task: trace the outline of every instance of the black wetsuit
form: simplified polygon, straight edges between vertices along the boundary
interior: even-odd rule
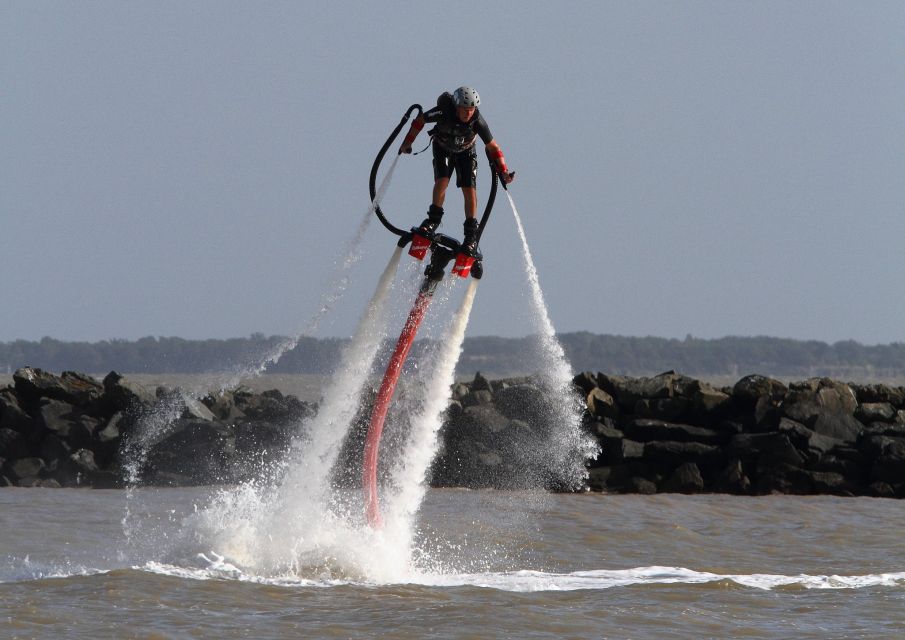
[[[441,178],[450,178],[455,168],[456,174],[456,186],[475,188],[477,173],[477,158],[474,147],[477,135],[486,144],[492,141],[493,137],[478,108],[469,122],[462,122],[458,117],[456,107],[450,94],[446,93],[440,96],[437,106],[422,114],[426,123],[437,123],[431,132],[432,138],[433,163],[435,180]]]

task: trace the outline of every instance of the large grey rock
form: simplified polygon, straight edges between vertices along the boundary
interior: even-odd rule
[[[13,378],[17,394],[29,402],[35,402],[42,398],[50,398],[73,404],[83,405],[98,399],[103,391],[103,387],[94,379],[83,374],[69,371],[65,372],[59,377],[42,369],[30,367],[22,367],[15,372]]]
[[[475,376],[471,385],[471,390],[474,391],[492,391],[492,388],[489,382],[480,372],[476,372]]]
[[[814,493],[813,480],[808,471],[797,465],[761,457],[758,461],[756,467],[756,477],[755,488],[758,493],[777,493],[801,495],[806,495]]]
[[[880,435],[864,436],[859,442],[859,450],[869,458],[874,459],[888,455],[892,452],[900,451],[905,444],[905,438],[892,437]]]
[[[105,392],[104,399],[114,410],[137,413],[155,404],[156,396],[153,391],[115,372],[111,371],[103,380],[103,384]]]
[[[590,414],[599,418],[615,418],[620,414],[614,398],[608,393],[599,387],[595,387],[587,394],[586,401],[587,408]]]
[[[29,452],[28,444],[24,436],[20,432],[7,428],[0,428],[0,458],[15,459],[27,456]]]
[[[877,403],[863,403],[858,406],[855,415],[862,423],[869,424],[876,421],[887,422],[893,422],[896,417],[896,411],[891,403],[885,402]]]
[[[905,482],[905,440],[897,439],[890,439],[891,441],[884,446],[881,454],[875,461],[871,473],[871,479],[874,481],[880,481],[889,483],[895,486]]]
[[[44,437],[38,450],[39,455],[47,464],[49,468],[54,468],[58,467],[61,460],[65,461],[71,455],[73,448],[68,442],[62,439],[56,434],[51,432]]]
[[[26,478],[36,477],[43,472],[46,466],[43,460],[37,457],[31,457],[27,458],[23,458],[7,461],[3,472],[16,482]]]
[[[775,432],[774,433],[752,434],[745,433],[734,436],[728,445],[726,451],[728,455],[743,460],[750,458],[761,459],[774,463],[784,463],[795,466],[801,466],[805,460],[792,444],[787,434]]]
[[[673,466],[680,465],[686,462],[692,462],[706,464],[710,464],[718,458],[719,448],[715,446],[694,442],[654,441],[645,444],[643,454],[645,461]]]
[[[811,427],[819,415],[835,414],[852,416],[857,408],[857,401],[854,393],[848,385],[826,378],[815,379],[793,384],[783,400],[782,408],[785,415],[790,418]]]
[[[172,474],[189,478],[192,484],[201,484],[233,481],[232,461],[236,452],[235,433],[222,423],[206,421],[181,419],[177,424],[173,432],[152,448],[148,455],[147,464],[147,474],[152,480],[165,474]]]
[[[626,488],[628,492],[641,495],[652,495],[657,493],[657,485],[646,478],[637,476],[633,476],[628,481]]]
[[[98,423],[96,419],[79,413],[72,405],[59,401],[44,398],[38,409],[38,423],[42,428],[55,434],[61,438],[79,446],[89,443],[93,438]]]
[[[588,371],[577,374],[573,379],[573,384],[581,391],[584,396],[588,396],[594,388],[598,388],[597,378],[596,374]]]
[[[827,436],[816,432],[795,421],[783,417],[778,424],[778,431],[786,435],[789,439],[804,456],[814,462],[818,461],[823,455],[835,447],[843,444],[843,440]]]
[[[297,422],[313,415],[314,411],[313,407],[292,395],[284,395],[277,390],[271,390],[256,394],[238,388],[234,393],[235,406],[250,419],[278,422]]]
[[[817,415],[812,424],[812,428],[816,433],[840,440],[846,443],[855,443],[864,429],[864,425],[848,413],[824,412]]]
[[[479,390],[477,391],[471,391],[462,398],[461,403],[464,408],[482,405],[493,405],[493,393],[487,390]]]
[[[88,474],[100,471],[95,461],[94,454],[91,450],[82,448],[78,450],[69,456],[69,458],[73,465],[82,472]]]
[[[871,384],[869,385],[850,385],[860,403],[888,403],[895,407],[901,407],[905,401],[905,388],[899,387],[898,388],[883,384]]]
[[[672,422],[685,417],[691,405],[691,401],[687,398],[679,396],[670,398],[648,399],[639,400],[636,404],[634,410],[634,414],[640,418],[648,418]]]
[[[714,482],[713,489],[719,492],[735,494],[748,494],[751,489],[751,481],[745,473],[742,463],[739,459],[733,457],[717,474]]]
[[[181,389],[171,389],[159,386],[156,393],[157,398],[156,407],[166,407],[166,411],[172,415],[178,415],[182,418],[192,420],[212,421],[216,419],[212,411],[201,401],[193,397]]]
[[[838,456],[839,450],[835,450],[822,456],[819,462],[813,466],[813,471],[837,473],[845,478],[846,482],[854,491],[863,493],[868,481],[869,473],[872,463],[865,456],[861,456],[857,459],[852,459],[848,453]]]
[[[853,495],[854,486],[846,478],[843,474],[835,472],[829,472],[810,470],[806,470],[805,473],[810,479],[811,488],[814,493],[821,494],[848,495]]]
[[[896,498],[896,491],[891,485],[885,482],[879,481],[870,484],[868,488],[868,494],[874,497],[883,498]]]
[[[865,426],[861,437],[866,437],[874,435],[880,435],[892,437],[905,437],[905,423],[898,423],[875,422]]]
[[[662,491],[670,493],[684,493],[688,494],[701,492],[704,487],[704,482],[699,469],[695,463],[691,462],[686,462],[677,467],[661,486]]]
[[[626,439],[621,439],[617,441],[611,442],[603,447],[603,454],[608,464],[612,465],[619,464],[623,462],[642,459],[645,454],[645,444]]]
[[[744,410],[752,410],[759,399],[765,397],[774,401],[780,401],[787,392],[787,387],[779,381],[759,374],[751,374],[740,379],[734,386],[731,394],[734,401]]]
[[[487,433],[497,434],[506,430],[510,424],[510,419],[503,415],[492,406],[482,405],[473,405],[465,408],[462,415],[457,422],[456,427],[480,439]]]
[[[32,418],[21,406],[16,395],[11,388],[0,390],[0,428],[7,428],[22,433],[26,433],[32,430],[33,423]]]
[[[97,435],[99,442],[103,443],[114,442],[119,440],[123,432],[123,424],[125,420],[125,415],[121,412],[116,412],[109,419],[102,429],[98,430]]]
[[[601,467],[593,467],[589,470],[588,485],[591,491],[605,491],[608,487],[608,481],[611,475],[611,468],[606,466]],[[2,477],[0,477],[0,483],[2,483]]]
[[[731,397],[727,394],[721,391],[715,389],[709,385],[702,384],[692,397],[692,401],[695,412],[698,418],[708,422],[716,423],[722,420],[727,416],[730,409],[730,403]]]
[[[625,378],[614,376],[607,379],[612,390],[601,385],[607,392],[614,396],[621,408],[628,412],[633,411],[637,403],[641,400],[670,398],[675,396],[675,382],[679,375],[672,371],[668,371],[653,377]]]
[[[538,386],[529,384],[514,384],[497,390],[493,395],[492,401],[497,410],[506,417],[525,421],[532,424],[545,420],[550,413],[550,400],[547,396],[547,392]]]
[[[247,417],[236,405],[233,393],[228,390],[223,390],[207,396],[202,401],[217,419],[227,423],[235,423]]]
[[[626,436],[637,441],[646,442],[657,440],[664,440],[684,442],[694,441],[710,444],[714,444],[724,441],[725,437],[716,431],[690,425],[666,422],[665,421],[639,418],[631,421],[622,426],[622,430]]]
[[[196,419],[206,421],[212,421],[216,419],[212,411],[197,399],[183,393],[182,398],[184,405],[183,418]]]

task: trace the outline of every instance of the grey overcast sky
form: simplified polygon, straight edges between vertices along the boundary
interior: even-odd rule
[[[467,83],[480,91],[484,115],[518,177],[511,189],[526,229],[553,321],[558,330],[671,337],[761,335],[874,344],[905,339],[905,1],[706,2],[55,2],[2,0],[0,15],[0,341],[50,337],[73,340],[170,336],[212,338],[294,333],[315,313],[334,268],[368,206],[367,179],[373,157],[410,103],[433,104],[439,92]],[[512,216],[504,197],[495,210],[482,245],[487,264],[468,335],[525,335],[533,330],[526,311],[527,288]],[[364,254],[343,303],[319,335],[350,335],[393,245],[393,238],[375,223],[367,232]],[[384,206],[400,227],[419,222],[428,206],[432,177],[428,154],[401,159]],[[461,194],[450,190],[445,231],[461,235]],[[479,198],[487,194],[488,178],[482,158]]]

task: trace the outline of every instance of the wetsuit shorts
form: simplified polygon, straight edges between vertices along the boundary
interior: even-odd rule
[[[457,153],[448,151],[436,142],[432,143],[434,175],[435,180],[442,178],[451,178],[454,168],[456,173],[456,187],[461,188],[476,188],[478,162],[474,146]]]

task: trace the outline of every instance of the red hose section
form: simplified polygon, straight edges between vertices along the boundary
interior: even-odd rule
[[[377,489],[377,466],[379,443],[388,409],[401,371],[419,327],[432,298],[432,290],[420,292],[411,310],[388,365],[375,401],[366,438],[363,461],[363,488],[365,500],[367,521],[372,528],[378,528],[382,526]]]

